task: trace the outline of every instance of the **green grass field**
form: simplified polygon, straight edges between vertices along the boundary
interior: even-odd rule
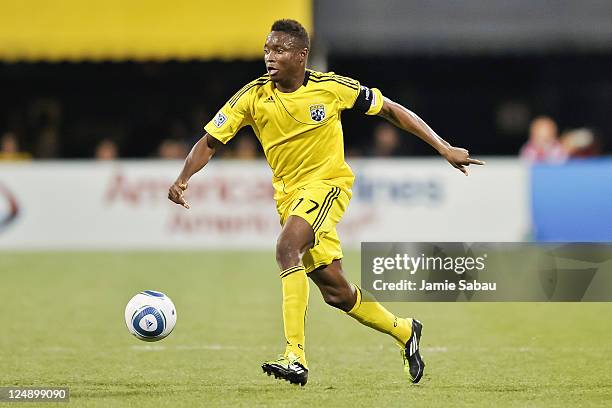
[[[324,304],[314,284],[312,288],[306,336],[311,378],[304,389],[266,376],[260,371],[261,362],[283,351],[280,290],[273,254],[241,252],[95,253],[0,253],[1,335],[0,340],[0,386],[70,386],[72,406],[119,407],[123,406],[188,407],[202,406],[329,407],[423,407],[436,406],[453,407],[484,406],[489,407],[612,406],[612,304],[480,303],[435,303],[388,304],[391,310],[403,316],[417,316],[425,323],[421,348],[428,367],[422,383],[413,387],[404,376],[398,349],[388,337],[361,326],[348,317]],[[131,296],[142,289],[158,289],[170,295],[177,306],[178,322],[173,335],[158,343],[144,343],[129,335],[123,320],[123,309]],[[344,265],[358,281],[359,254],[349,253]]]

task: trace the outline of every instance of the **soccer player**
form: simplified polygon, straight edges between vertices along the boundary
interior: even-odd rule
[[[405,371],[414,384],[421,379],[425,365],[418,350],[423,325],[417,319],[397,317],[357,286],[348,282],[343,273],[341,261],[343,256],[336,228],[351,198],[354,175],[344,159],[343,135],[340,117],[342,110],[353,109],[368,115],[379,115],[398,127],[416,135],[436,149],[451,165],[467,175],[467,166],[484,162],[470,158],[467,150],[452,146],[441,138],[413,112],[383,96],[380,90],[367,87],[348,77],[305,69],[310,48],[309,36],[301,24],[293,20],[280,20],[273,23],[264,47],[264,57],[267,73],[244,86],[231,98],[205,127],[206,133],[194,146],[185,161],[182,171],[169,190],[168,199],[189,209],[184,196],[190,178],[207,164],[219,145],[229,142],[239,129],[247,125],[251,126],[260,142],[273,173],[274,195],[282,229],[276,245],[276,255],[282,286],[282,311],[287,349],[280,358],[262,364],[263,372],[305,386],[308,376],[308,368],[305,352],[305,321],[309,291],[308,276],[317,285],[326,303],[342,310],[360,323],[391,336],[400,347]]]

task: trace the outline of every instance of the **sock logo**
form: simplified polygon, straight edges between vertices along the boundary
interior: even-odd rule
[[[394,327],[397,327],[398,325],[398,321],[397,317],[394,317]]]

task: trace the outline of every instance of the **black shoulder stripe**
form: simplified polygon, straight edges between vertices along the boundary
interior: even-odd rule
[[[266,74],[262,76],[253,81],[250,82],[244,86],[230,98],[229,102],[231,103],[232,101],[248,87],[252,85],[260,82],[265,83],[266,81],[270,79],[268,74]]]
[[[359,88],[357,85],[349,84],[338,80],[334,78],[324,78],[326,79],[311,78],[310,80],[317,83],[331,81],[338,83],[354,90],[358,90]]]
[[[231,107],[234,107],[235,105],[244,94],[254,87],[259,86],[261,86],[269,82],[269,78],[264,80],[258,81],[251,83],[242,88],[235,96],[230,99],[229,103]]]
[[[235,93],[229,101],[230,103],[235,102],[235,99],[237,99],[248,89],[246,88],[250,88],[255,85],[262,85],[266,83],[269,79],[264,78],[260,78],[243,86],[239,91]]]
[[[332,81],[345,86],[354,90],[358,90],[359,89],[358,86],[351,85],[337,80],[332,78],[327,78],[329,79],[313,80],[313,82],[318,82],[316,83],[323,82]]]
[[[332,78],[337,80],[337,81],[346,83],[350,85],[357,86],[359,85],[358,81],[355,80],[351,78],[331,73],[321,73],[317,72],[313,74],[316,79],[325,79]]]
[[[249,86],[252,84],[249,84],[251,83],[247,84],[241,88],[230,98],[228,102],[230,103]]]
[[[330,74],[320,72],[316,71],[309,71],[311,76],[320,77],[327,75],[328,77]]]
[[[340,80],[336,78],[336,81],[346,84],[346,85],[355,89],[359,89],[359,83],[355,81],[356,82],[352,82],[341,80]]]
[[[347,86],[354,86],[358,88],[359,84],[358,81],[354,80],[350,78],[334,74],[329,74],[325,77],[334,79],[339,82],[347,84]]]
[[[354,80],[354,79],[343,76],[338,75],[334,75],[334,77],[345,82],[350,83],[354,85],[358,85],[358,81]]]
[[[335,74],[328,73],[314,72],[310,76],[316,79],[327,79],[334,78],[335,76]]]

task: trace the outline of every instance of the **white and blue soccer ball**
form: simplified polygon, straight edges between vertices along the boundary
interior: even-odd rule
[[[150,290],[145,290],[135,295],[128,303],[125,310],[125,321],[129,331],[136,337],[141,340],[151,342],[158,341],[166,337],[171,333],[175,326],[177,317],[176,309],[171,299],[161,292]]]

